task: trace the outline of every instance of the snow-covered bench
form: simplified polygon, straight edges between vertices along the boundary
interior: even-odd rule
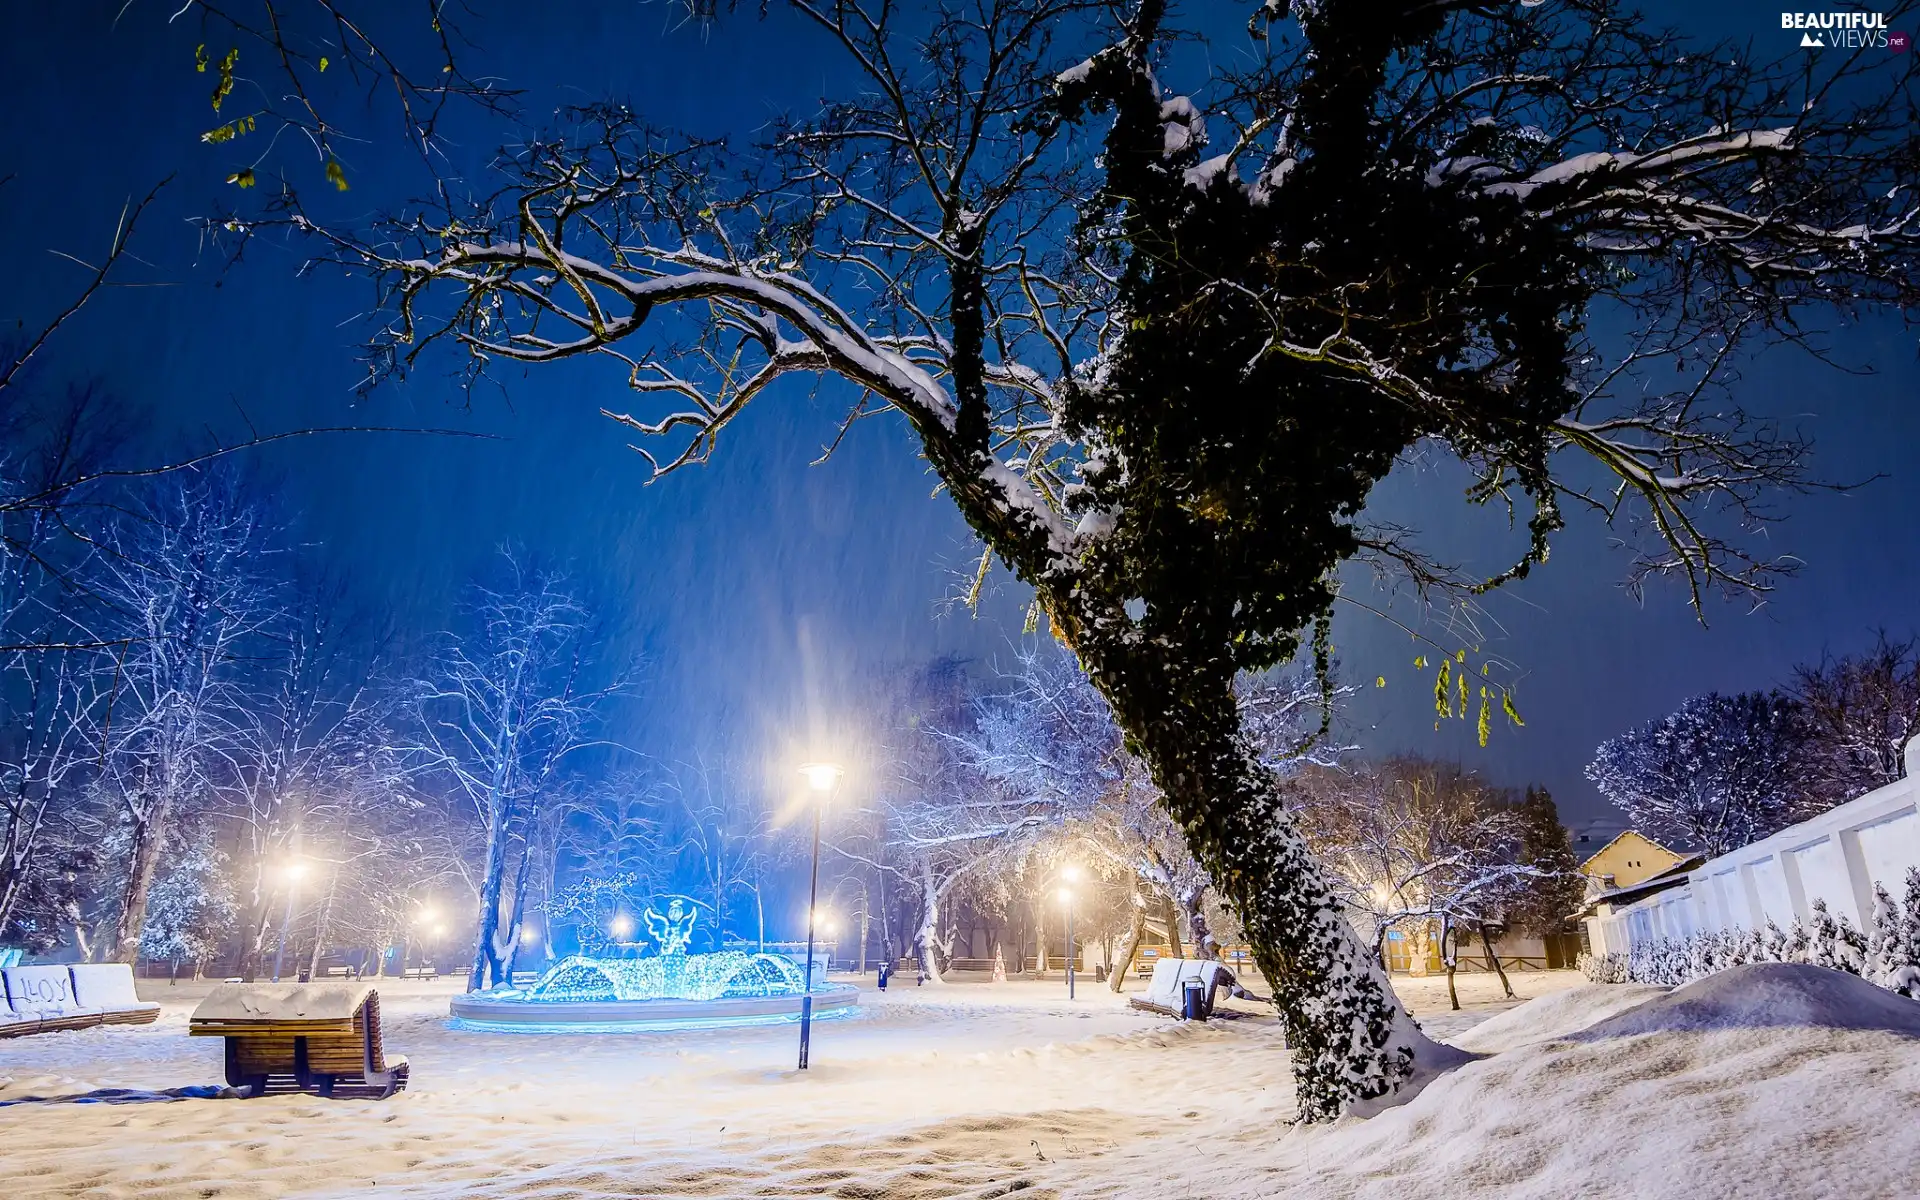
[[[1215,992],[1221,987],[1234,987],[1234,976],[1223,964],[1211,960],[1163,958],[1155,963],[1148,988],[1144,996],[1130,998],[1129,1003],[1134,1008],[1182,1018],[1185,1014],[1185,991],[1188,982],[1198,982],[1201,992],[1199,1014],[1203,1020],[1213,1016]],[[1247,995],[1242,991],[1235,991],[1235,995]]]
[[[76,965],[10,966],[0,970],[6,1004],[0,1012],[0,1037],[83,1028],[101,1024],[146,1024],[156,1020],[161,1005],[138,1000],[131,967],[126,964],[80,964]]]
[[[157,1019],[161,1007],[158,1003],[141,1001],[137,995],[132,967],[123,963],[75,964],[71,968],[75,1001],[86,1008],[101,1010],[105,1024],[151,1024]]]
[[[19,1011],[14,1009],[4,987],[0,985],[0,1038],[16,1037],[37,1032],[39,1027],[38,1017],[31,1011]]]
[[[388,1057],[384,1052],[378,992],[365,985],[314,984],[262,985],[222,985],[197,1007],[189,1022],[189,1034],[196,1036],[224,1037],[226,1081],[252,1098],[273,1091],[312,1091],[323,1096],[357,1095],[383,1099],[406,1087],[409,1063],[403,1056]]]
[[[1,972],[11,1009],[18,1014],[31,1014],[38,1022],[35,1032],[75,1029],[101,1024],[105,1016],[102,1009],[85,1006],[75,998],[71,971],[66,965],[8,967]]]

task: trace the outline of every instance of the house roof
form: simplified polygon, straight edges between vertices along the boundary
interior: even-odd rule
[[[1699,853],[1682,859],[1666,869],[1636,884],[1601,893],[1588,900],[1577,915],[1582,916],[1589,915],[1598,904],[1626,904],[1660,892],[1686,884],[1691,873],[1704,864],[1707,858]]]
[[[1636,837],[1657,849],[1678,859],[1684,856],[1634,829],[1627,829],[1618,834],[1580,864],[1581,871],[1585,873],[1587,866],[1615,845],[1630,836]]]

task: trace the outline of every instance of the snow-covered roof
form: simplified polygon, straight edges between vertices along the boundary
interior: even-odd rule
[[[1635,884],[1603,892],[1589,898],[1578,915],[1587,915],[1599,904],[1623,904],[1672,888],[1686,884],[1691,873],[1706,861],[1704,856],[1696,854],[1680,860],[1666,869]]]
[[[317,1020],[350,1020],[374,989],[367,984],[226,984],[218,987],[193,1011],[192,1020],[236,1021]]]
[[[1653,847],[1677,858],[1681,857],[1677,852],[1634,829],[1626,829],[1614,837],[1582,862],[1580,866],[1581,871],[1585,874],[1587,866],[1615,845],[1630,836],[1636,837]]]

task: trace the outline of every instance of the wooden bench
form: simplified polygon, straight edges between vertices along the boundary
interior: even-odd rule
[[[385,1055],[378,994],[372,987],[349,985],[222,985],[197,1008],[189,1023],[189,1035],[224,1037],[226,1081],[250,1098],[272,1093],[309,1092],[328,1097],[386,1098],[407,1087],[410,1067],[405,1057]]]

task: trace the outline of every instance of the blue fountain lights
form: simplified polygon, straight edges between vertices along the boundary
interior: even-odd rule
[[[804,972],[784,956],[736,951],[724,951],[710,954],[678,954],[636,959],[611,959],[582,956],[569,957],[548,970],[540,980],[522,992],[504,991],[493,993],[503,999],[521,999],[533,1002],[602,1002],[670,999],[697,1001],[794,995],[805,992]]]
[[[688,954],[698,910],[685,897],[665,897],[665,913],[648,904],[642,914],[648,936],[659,952],[645,957],[607,957],[597,953],[609,943],[582,930],[582,954],[562,959],[527,989],[502,988],[453,998],[451,1008],[456,1027],[482,1032],[605,1033],[787,1023],[798,1019],[804,1003],[812,1004],[815,1019],[851,1014],[857,1005],[858,989],[844,984],[817,984],[809,991],[804,970],[786,955],[738,950]],[[602,905],[611,889],[595,882],[579,887],[579,895]],[[613,922],[631,928],[632,919],[617,911]],[[568,901],[574,909],[590,907],[584,902]]]

